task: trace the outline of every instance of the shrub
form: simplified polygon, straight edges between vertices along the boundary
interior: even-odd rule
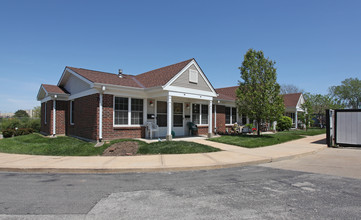
[[[289,130],[292,126],[292,120],[291,118],[286,116],[282,116],[277,122],[277,130],[280,131]]]
[[[20,127],[21,125],[21,121],[19,119],[15,118],[10,118],[8,119],[4,119],[1,124],[1,126],[2,130],[11,129],[15,129],[16,127]]]
[[[245,127],[249,127],[247,128],[251,129],[255,126],[253,124],[249,123],[250,124],[245,124]]]
[[[5,129],[7,130],[3,130],[2,133],[3,137],[6,138],[12,137],[14,134],[14,130],[12,129]]]
[[[8,129],[12,129],[19,128],[17,129],[24,128],[31,128],[33,132],[36,131],[40,131],[40,119],[28,119],[30,118],[20,120],[20,119],[15,118],[12,118],[8,119],[4,119],[1,124],[1,129],[4,130]]]
[[[24,126],[21,127],[26,128],[31,128],[33,131],[34,133],[34,131],[39,132],[40,130],[41,125],[40,124],[40,119],[31,119],[27,120]]]

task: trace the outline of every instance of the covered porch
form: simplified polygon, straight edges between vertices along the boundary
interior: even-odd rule
[[[213,96],[202,95],[190,93],[170,91],[164,91],[159,94],[148,95],[148,97],[145,101],[144,116],[146,125],[149,122],[153,123],[158,126],[158,130],[151,136],[158,138],[158,136],[164,138],[167,140],[172,140],[173,136],[178,137],[183,137],[192,136],[189,130],[188,123],[192,122],[198,126],[198,134],[204,134],[211,138],[212,134],[212,104]],[[150,133],[146,129],[146,138],[150,138]]]
[[[285,116],[287,116],[291,118],[292,120],[292,128],[298,129],[299,128],[301,123],[302,123],[299,119],[299,114],[304,112],[304,110],[300,108],[286,108],[285,112]]]

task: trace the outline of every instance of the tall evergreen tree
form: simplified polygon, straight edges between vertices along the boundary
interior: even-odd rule
[[[239,68],[241,72],[241,77],[242,81],[239,81],[239,87],[237,90],[237,104],[240,113],[245,114],[249,117],[255,119],[258,125],[257,134],[259,137],[260,133],[261,123],[268,121],[270,122],[275,121],[284,113],[284,105],[282,96],[280,94],[280,86],[277,82],[277,76],[276,69],[274,66],[275,62],[264,57],[264,52],[249,49],[245,55],[242,64]]]

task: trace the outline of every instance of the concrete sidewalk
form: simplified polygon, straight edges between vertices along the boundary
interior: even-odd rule
[[[314,153],[327,147],[325,144],[315,143],[325,138],[324,133],[323,135],[313,136],[281,144],[271,146],[252,149],[245,148],[209,141],[202,139],[192,139],[193,142],[199,143],[222,149],[224,151],[208,153],[188,154],[160,155],[151,155],[124,157],[92,156],[83,157],[61,156],[50,156],[28,155],[10,154],[0,153],[0,170],[5,171],[39,172],[88,173],[94,173],[101,172],[105,173],[120,172],[138,172],[161,171],[189,170],[202,169],[213,169],[266,163],[300,156]]]

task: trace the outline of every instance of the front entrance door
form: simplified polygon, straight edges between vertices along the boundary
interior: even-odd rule
[[[161,101],[157,101],[157,124],[159,127],[159,136],[161,137],[165,137],[167,132],[167,102]]]
[[[173,126],[172,130],[174,131],[176,136],[184,136],[184,122],[183,117],[184,119],[183,112],[183,103],[173,103]]]
[[[183,110],[183,103],[173,103],[172,109],[173,111],[173,118],[172,116],[173,122],[172,131],[174,131],[175,135],[178,136],[184,136],[184,122],[183,117],[184,119]],[[157,124],[159,127],[159,136],[164,137],[166,136],[167,132],[167,102],[161,101],[157,101]]]

